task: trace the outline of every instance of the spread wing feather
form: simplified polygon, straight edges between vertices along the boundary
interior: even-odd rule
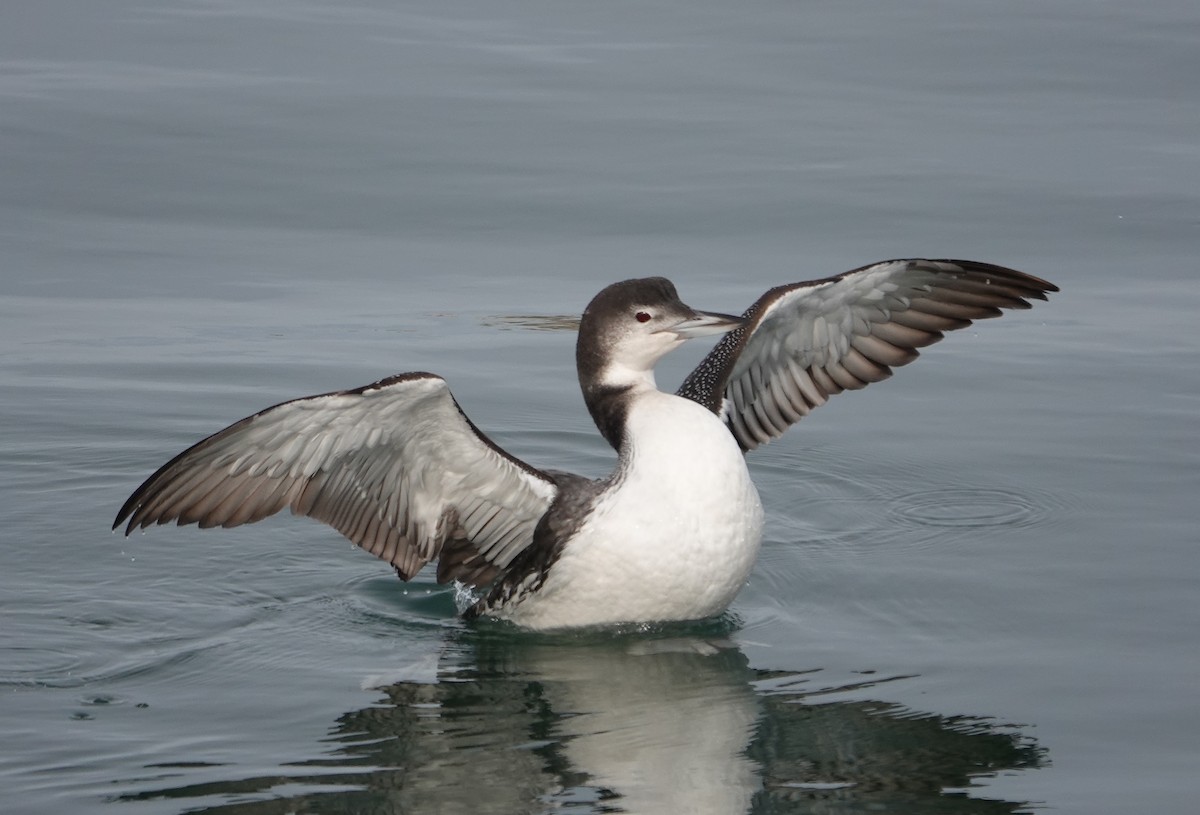
[[[746,325],[726,335],[685,381],[677,393],[705,405],[721,417],[746,451],[781,435],[791,425],[841,391],[858,389],[891,376],[892,369],[917,359],[918,349],[941,340],[944,332],[969,326],[973,320],[1000,316],[1003,309],[1025,309],[1058,288],[1044,280],[1003,267],[963,260],[894,260],[874,264],[833,277],[781,286],[768,291],[744,314]]]
[[[128,521],[125,531],[171,522],[228,527],[254,522],[285,509],[327,523],[362,548],[392,564],[406,580],[445,551],[452,553],[439,568],[439,580],[461,579],[471,584],[485,584],[532,542],[534,530],[556,495],[554,480],[497,448],[463,415],[443,379],[425,372],[392,377],[356,390],[324,394],[282,403],[242,420],[192,446],[158,470],[132,494],[118,513],[113,529]]]

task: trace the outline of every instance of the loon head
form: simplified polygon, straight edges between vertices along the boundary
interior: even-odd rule
[[[744,324],[743,318],[693,309],[681,301],[673,284],[665,278],[653,277],[623,281],[608,286],[593,298],[582,315],[576,349],[577,369],[585,398],[591,410],[596,397],[655,386],[653,368],[663,356],[690,338],[727,332]]]

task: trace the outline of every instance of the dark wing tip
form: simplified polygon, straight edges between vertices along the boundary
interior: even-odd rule
[[[137,487],[124,503],[118,512],[112,526],[114,531],[128,519],[124,534],[127,538],[135,528],[145,529],[153,523],[164,524],[177,519],[177,514],[164,515],[160,509],[151,505],[164,489],[170,488],[173,476],[178,475],[177,466],[222,437],[246,425],[261,413],[241,420],[194,444],[167,461]]]
[[[139,519],[137,512],[141,507],[148,489],[164,471],[167,465],[166,465],[147,479],[128,497],[118,512],[111,528],[115,532],[128,518],[128,524],[122,533],[127,538],[138,525]],[[143,529],[147,524],[143,523]],[[174,459],[169,463],[174,463]]]
[[[121,508],[111,526],[111,531],[116,531],[133,510],[130,506],[131,497]],[[127,538],[131,532],[132,524],[124,530],[123,535]]]
[[[930,262],[937,264],[952,264],[968,271],[992,275],[1011,285],[1015,285],[1021,288],[1023,296],[1041,300],[1047,300],[1047,294],[1060,292],[1060,287],[1046,280],[1028,273],[986,262],[957,259],[938,259]]]

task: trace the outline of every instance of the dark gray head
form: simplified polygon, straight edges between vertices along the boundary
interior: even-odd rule
[[[627,280],[610,285],[594,297],[583,313],[576,347],[577,368],[586,404],[607,440],[618,448],[620,427],[623,423],[625,397],[639,388],[655,388],[653,369],[658,360],[690,338],[727,332],[743,324],[742,318],[723,314],[698,311],[681,302],[673,284],[664,277]]]

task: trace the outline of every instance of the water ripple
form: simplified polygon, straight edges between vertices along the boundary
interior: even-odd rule
[[[1023,527],[1043,523],[1077,501],[1069,496],[1023,489],[1018,485],[998,483],[984,475],[971,476],[977,483],[963,485],[961,474],[940,464],[870,459],[818,448],[802,452],[780,451],[768,461],[754,466],[754,475],[770,517],[767,534],[776,540],[815,544],[811,549],[832,552],[848,549],[874,549],[881,545],[921,548],[958,529],[994,527]]]
[[[339,600],[336,611],[329,611],[341,620],[340,625],[366,626],[379,629],[380,636],[395,637],[397,626],[424,628],[460,627],[461,623],[456,616],[455,590],[453,586],[438,585],[433,579],[421,575],[406,583],[401,583],[394,574],[371,572],[347,581],[338,592]]]
[[[1039,522],[1050,508],[1049,502],[1039,501],[1037,497],[1008,489],[975,487],[926,490],[908,493],[890,500],[889,514],[893,519],[920,526],[949,527],[1026,526]]]

